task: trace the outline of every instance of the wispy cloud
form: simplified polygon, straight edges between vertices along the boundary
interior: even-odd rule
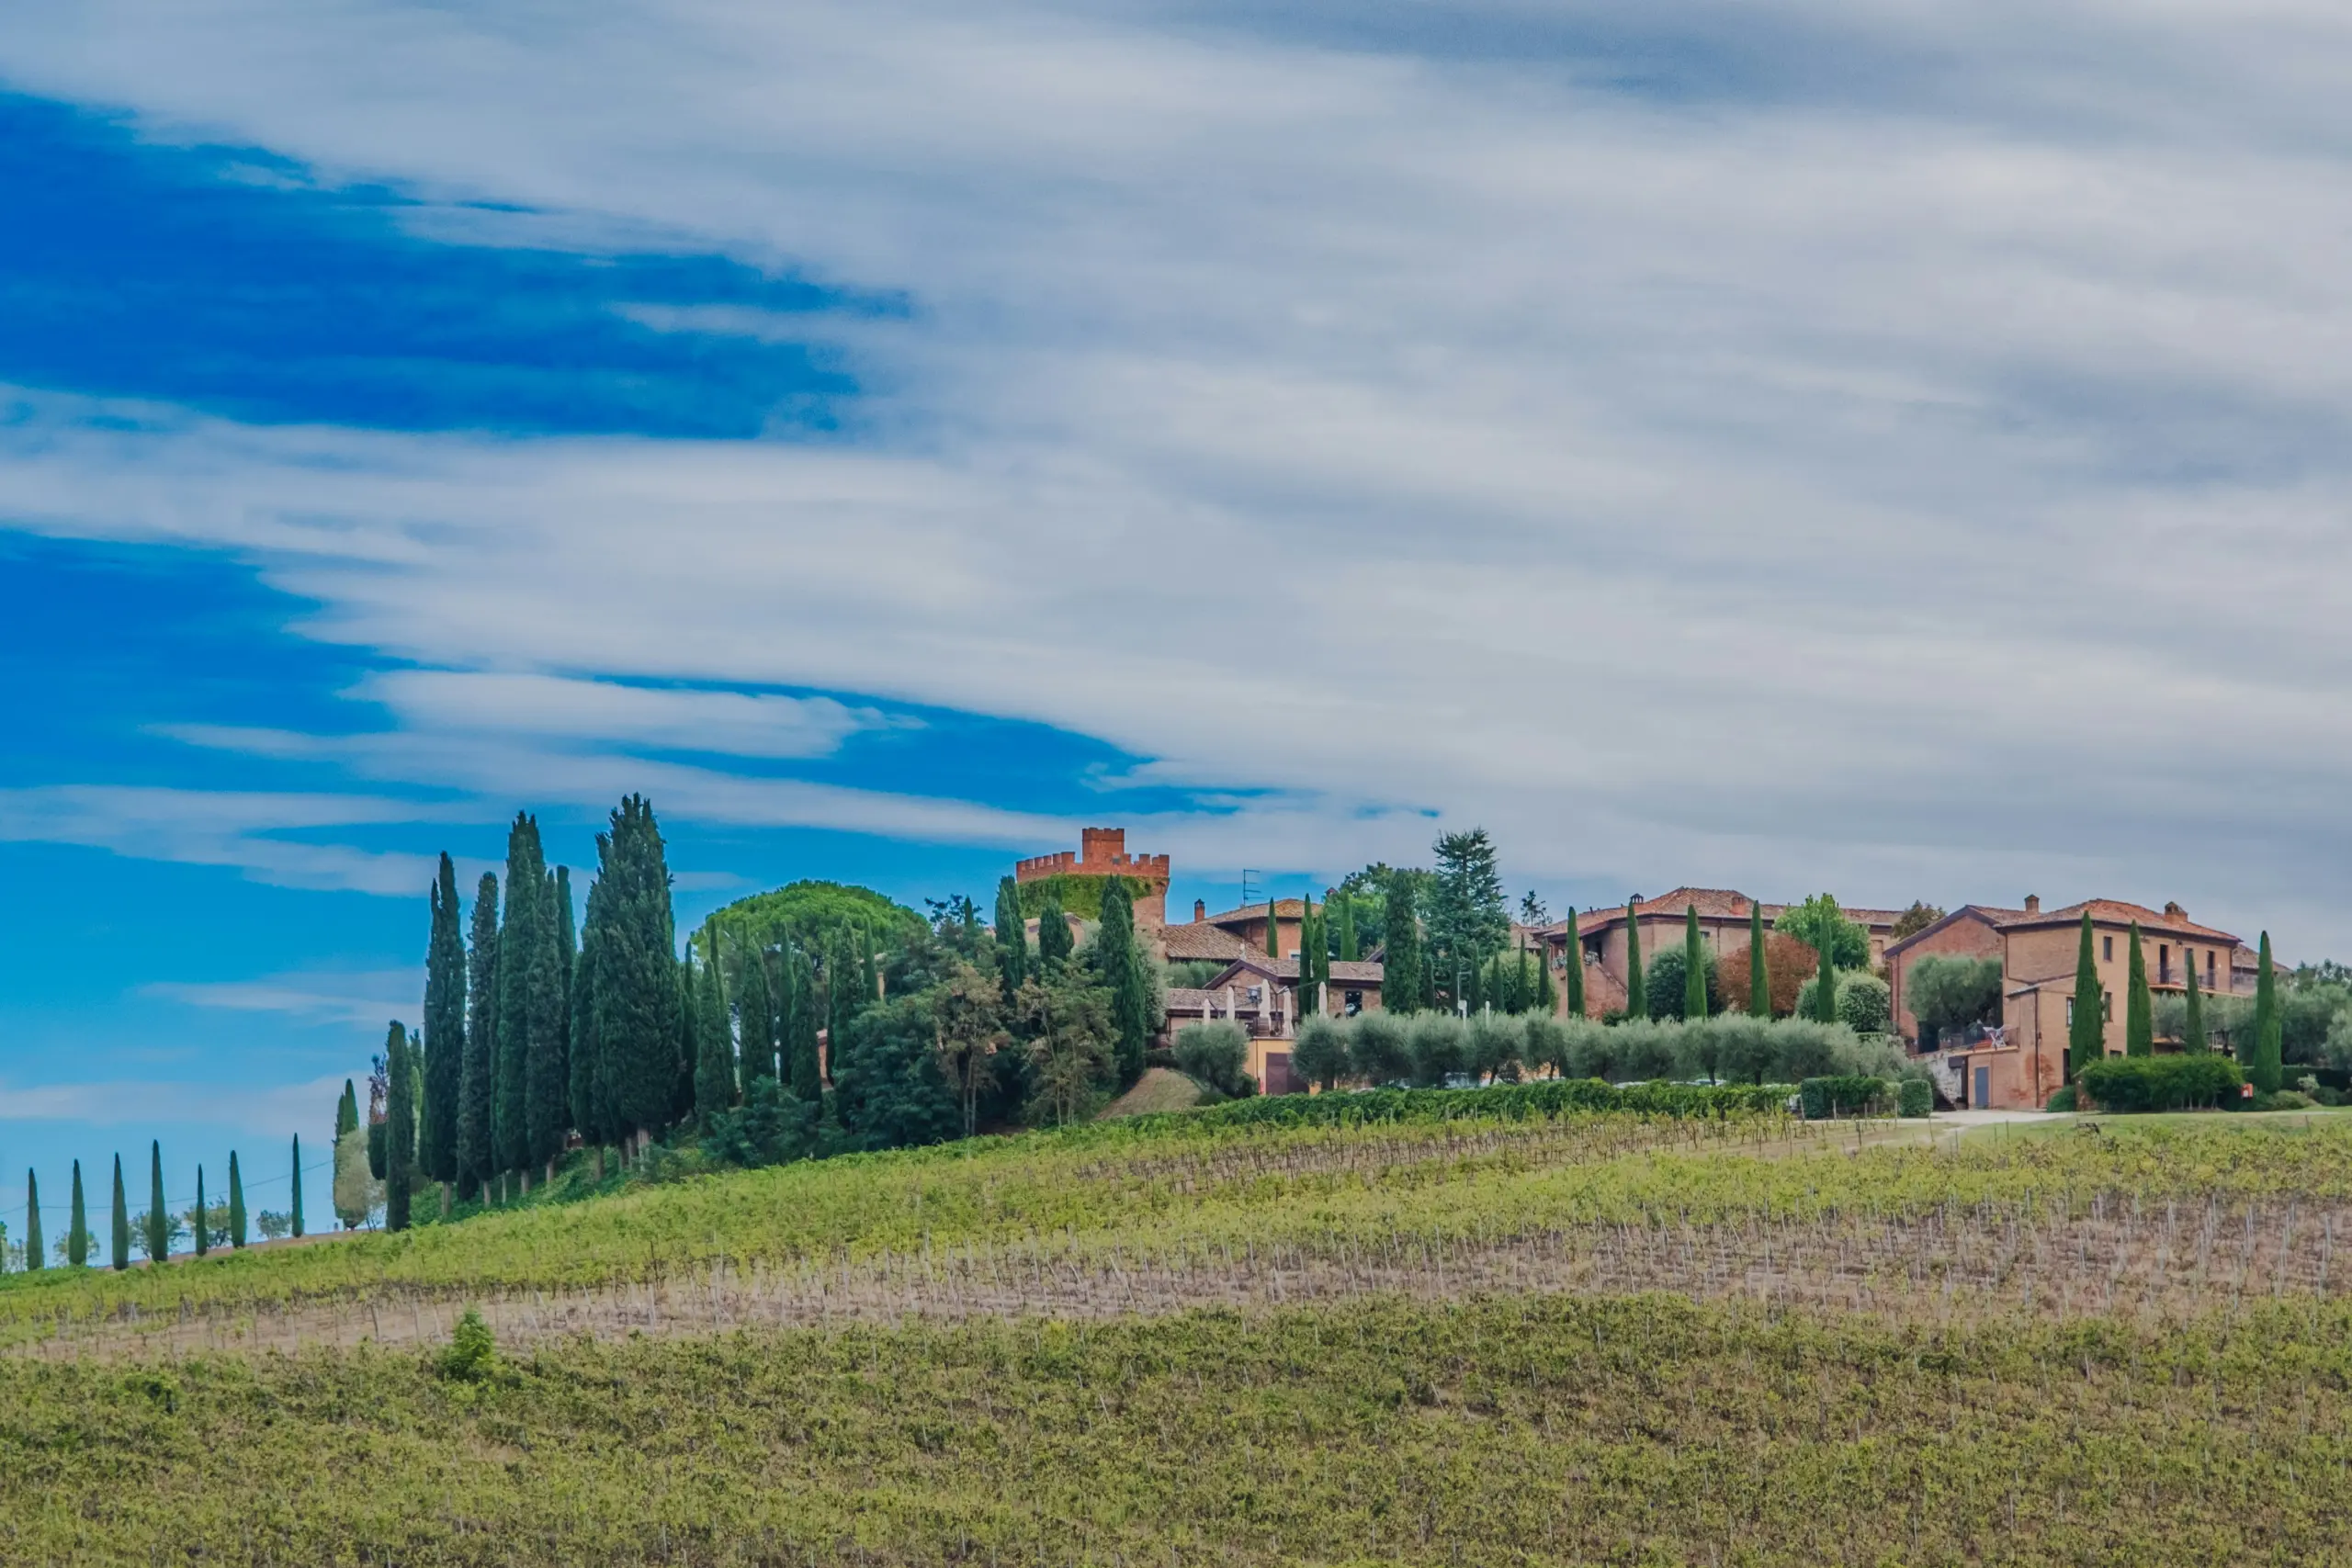
[[[208,982],[162,982],[141,987],[143,994],[205,1009],[277,1014],[310,1021],[379,1028],[395,1016],[416,1022],[422,1004],[422,974],[416,969],[344,973],[292,973],[243,980]]]
[[[435,862],[424,854],[366,851],[344,844],[309,842],[278,835],[306,830],[448,820],[448,808],[357,795],[242,793],[104,785],[48,785],[0,791],[0,840],[69,844],[105,850],[126,857],[235,868],[254,881],[291,887],[413,896],[431,884]]]
[[[406,728],[717,753],[750,758],[797,759],[831,755],[854,733],[890,727],[894,722],[871,706],[851,707],[834,699],[645,686],[541,674],[487,671],[405,670],[373,674],[348,694],[389,707]]]

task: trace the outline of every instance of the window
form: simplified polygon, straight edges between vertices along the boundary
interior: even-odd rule
[[[2075,1010],[2075,998],[2068,998],[2065,1004],[2065,1024],[2071,1030],[2074,1024]]]
[[[1247,988],[1247,999],[1254,1005],[1262,1001],[1262,987],[1253,986]]]
[[[1363,993],[1360,990],[1349,990],[1343,993],[1343,1010],[1345,1016],[1353,1017],[1361,1013],[1363,1006]]]
[[[2159,944],[2159,983],[2169,983],[2171,978],[2169,965],[2169,944]]]
[[[2113,937],[2109,935],[2102,936],[2102,960],[2108,962],[2112,962],[2114,957],[2113,943]]]
[[[2102,1008],[2101,1018],[2103,1022],[2112,1022],[2112,991],[2103,991],[2102,996]]]
[[[2213,988],[2215,977],[2215,951],[2209,949],[2206,957],[2206,987],[2209,991]]]

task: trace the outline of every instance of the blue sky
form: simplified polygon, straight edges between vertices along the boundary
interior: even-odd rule
[[[0,1171],[36,1164],[60,1203],[65,1166],[164,1141],[176,1198],[236,1145],[264,1171],[415,1001],[431,856],[490,864],[514,809],[539,812],[553,856],[584,869],[601,813],[637,788],[662,813],[686,914],[800,875],[862,879],[906,899],[987,890],[1008,863],[1110,822],[1178,860],[1174,907],[1234,901],[1242,867],[1306,887],[1476,822],[1496,832],[1511,885],[1579,905],[1687,882],[1873,903],[2166,898],[2304,959],[2352,946],[2327,869],[2346,858],[2347,310],[2346,21],[2325,7],[1868,6],[1398,5],[812,1],[751,12],[608,0],[573,8],[93,0],[0,28],[0,639],[12,746],[0,755]]]

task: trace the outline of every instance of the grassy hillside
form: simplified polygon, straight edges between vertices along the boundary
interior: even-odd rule
[[[2352,1315],[2265,1306],[2236,1324],[2161,1331],[2083,1323],[1963,1331],[1680,1302],[1511,1296],[1443,1304],[1374,1300],[1249,1316],[1222,1312],[1088,1325],[996,1321],[873,1332],[769,1332],[544,1348],[473,1383],[442,1377],[421,1354],[309,1354],[294,1359],[201,1358],[164,1367],[0,1365],[10,1463],[0,1474],[0,1555],[9,1562],[555,1564],[1358,1562],[2011,1563],[2325,1562],[2352,1551],[2352,1518],[2343,1508]]]
[[[116,1274],[13,1276],[0,1291],[1,1560],[551,1563],[1599,1562],[1744,1563],[2324,1561],[2352,1550],[2352,1516],[2336,1506],[2352,1438],[2352,1315],[2335,1242],[2352,1234],[2352,1120],[2194,1118],[2034,1135],[1793,1123],[1776,1113],[1547,1112],[1542,1097],[1499,1093],[1362,1102],[1393,1120],[1288,1124],[1261,1104],[644,1186],[576,1203]],[[456,1376],[440,1360],[458,1313],[479,1304],[503,1348],[488,1376]]]

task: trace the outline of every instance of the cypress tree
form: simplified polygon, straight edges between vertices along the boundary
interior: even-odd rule
[[[346,1078],[337,1111],[335,1135],[337,1140],[349,1132],[356,1129],[359,1124],[359,1116],[353,1080]]]
[[[719,933],[715,919],[705,927],[704,961],[698,981],[694,1022],[696,1047],[695,1112],[706,1130],[734,1106],[736,1087],[733,1043],[729,1032],[727,1006],[719,956]]]
[[[407,1032],[401,1021],[390,1021],[387,1043],[386,1156],[385,1164],[386,1228],[392,1233],[407,1229],[411,1220],[415,1139],[415,1111],[410,1089],[413,1078]]]
[[[568,1065],[570,994],[573,953],[568,869],[559,867],[548,881],[539,914],[541,951],[533,969],[532,1031],[525,1062],[526,1134],[529,1162],[545,1168],[547,1179],[552,1181],[571,1126]]]
[[[151,1142],[151,1201],[147,1217],[147,1247],[152,1259],[159,1264],[167,1258],[170,1232],[161,1163],[159,1139]]]
[[[2096,963],[2092,919],[2086,910],[2081,921],[2077,964],[2069,1028],[2069,1042],[2063,1067],[2064,1081],[2071,1082],[2082,1066],[2104,1055],[2104,997]]]
[[[774,1078],[777,1076],[775,1010],[768,980],[767,964],[761,942],[739,939],[737,1010],[742,1079],[747,1096],[753,1078]]]
[[[569,1013],[571,1043],[567,1055],[569,1102],[574,1124],[595,1151],[595,1168],[600,1180],[605,1173],[605,1149],[622,1136],[607,1102],[605,1045],[598,1031],[599,1008],[595,987],[604,967],[598,950],[608,918],[601,883],[592,883],[586,897],[586,912],[573,969]]]
[[[453,861],[444,851],[432,893],[424,1026],[425,1091],[421,1113],[420,1164],[426,1178],[443,1183],[445,1200],[450,1184],[457,1180],[458,1113],[464,1053],[467,968],[461,918]]]
[[[2188,1052],[2206,1052],[2209,1048],[2209,1040],[2204,1022],[2202,999],[2193,963],[2185,964],[2187,985],[2183,1047]]]
[[[1046,973],[1057,974],[1071,954],[1073,942],[1058,892],[1049,886],[1038,917],[1037,944],[1040,968]]]
[[[44,1267],[42,1233],[40,1224],[37,1174],[28,1168],[27,1226],[25,1247],[25,1266],[28,1271],[40,1269]]]
[[[209,1250],[209,1238],[207,1223],[206,1205],[206,1190],[203,1168],[199,1163],[197,1172],[197,1195],[194,1214],[194,1228],[193,1233],[195,1254],[199,1258],[207,1256]]]
[[[818,1035],[818,983],[813,964],[806,953],[796,951],[793,957],[795,974],[790,1051],[792,1092],[803,1103],[817,1104],[822,1094],[822,1074]],[[1016,941],[1020,936],[1020,927],[1014,927]]]
[[[87,1266],[89,1256],[89,1236],[82,1177],[77,1158],[73,1163],[67,1250],[67,1259],[72,1268],[80,1269]]]
[[[1693,904],[1686,906],[1685,960],[1685,994],[1683,1001],[1683,1015],[1686,1020],[1704,1020],[1709,1012],[1709,990],[1706,958],[1698,917]]]
[[[126,1271],[130,1265],[130,1235],[119,1154],[114,1159],[110,1267],[117,1271]]]
[[[475,1191],[495,1169],[492,1105],[496,1074],[499,951],[499,886],[495,874],[485,872],[479,882],[470,921],[470,948],[468,963],[468,1013],[459,1079],[457,1127],[456,1178],[464,1191]]]
[[[2267,931],[2260,936],[2253,1043],[2247,1076],[2258,1094],[2273,1094],[2279,1089],[2282,1080],[2282,1018],[2277,992],[2270,942]]]
[[[1627,904],[1627,969],[1626,979],[1627,996],[1626,1017],[1636,1019],[1648,1017],[1645,983],[1643,969],[1636,903],[1630,899]]]
[[[1351,894],[1341,901],[1338,941],[1340,962],[1360,962],[1360,939],[1355,918],[1354,898]]]
[[[1281,954],[1279,934],[1278,902],[1270,896],[1265,943],[1265,951],[1268,956],[1279,958]]]
[[[1383,1009],[1398,1013],[1412,1013],[1419,1009],[1424,986],[1420,936],[1411,880],[1399,874],[1390,876],[1385,891],[1385,935],[1383,993]]]
[[[1528,948],[1521,946],[1519,951],[1517,975],[1515,978],[1510,1010],[1515,1013],[1522,1013],[1528,1010],[1533,1001],[1534,983],[1530,974]]]
[[[1535,1010],[1546,1016],[1558,1013],[1557,996],[1551,978],[1548,952],[1541,955],[1537,964],[1533,1004]],[[1576,951],[1572,940],[1566,952],[1572,954]]]
[[[1150,980],[1146,959],[1136,936],[1131,894],[1124,878],[1114,876],[1107,879],[1102,896],[1101,922],[1097,943],[1103,980],[1111,990],[1112,1020],[1116,1034],[1114,1055],[1118,1080],[1123,1088],[1132,1086],[1143,1074],[1148,1042],[1159,1021],[1151,1017]]]
[[[631,795],[612,814],[610,831],[598,839],[600,863],[598,895],[606,916],[593,949],[597,966],[591,986],[605,1116],[616,1137],[647,1136],[673,1115],[678,1070],[679,999],[674,927],[663,847],[653,811],[641,796]]]
[[[1772,1015],[1769,958],[1760,903],[1751,900],[1749,962],[1750,981],[1748,1008],[1751,1016],[1769,1021]]]
[[[1569,1018],[1581,1019],[1587,1017],[1587,1001],[1583,971],[1583,955],[1576,909],[1570,906],[1566,916],[1566,937],[1564,948],[1564,988],[1565,1012]]]
[[[871,928],[862,923],[858,926],[858,943],[860,957],[860,1007],[881,998],[881,988]]]
[[[247,1215],[243,1190],[238,1155],[232,1150],[229,1163],[229,1202],[230,1239],[232,1249],[243,1249],[248,1238]]]
[[[2132,1056],[2147,1056],[2153,1054],[2153,1008],[2142,947],[2140,929],[2135,920],[2130,925],[2127,976],[2127,1013],[2126,1055]]]
[[[296,1239],[304,1236],[300,1150],[299,1134],[292,1137],[291,1188],[289,1215],[291,1234]]]
[[[1015,994],[1028,975],[1028,948],[1016,879],[1009,874],[1001,879],[997,894],[994,926],[999,964],[1004,995],[1009,998]]]
[[[562,1012],[565,1000],[553,881],[545,865],[537,822],[528,814],[519,813],[509,834],[505,909],[500,935],[499,1000],[492,1134],[498,1168],[519,1170],[550,1160],[560,1148],[568,1091],[563,1071]]]

